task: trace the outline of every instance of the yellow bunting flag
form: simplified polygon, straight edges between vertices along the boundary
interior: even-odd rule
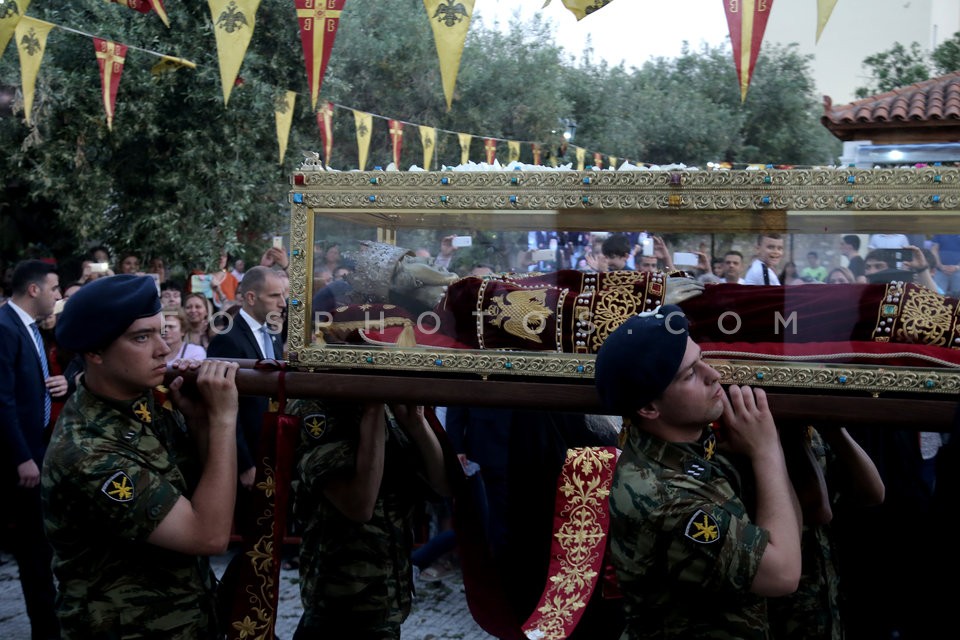
[[[609,162],[608,166],[611,168],[616,169],[617,167],[617,157],[612,156],[608,156],[608,160]]]
[[[817,0],[818,6],[817,5],[818,16],[817,21],[816,42],[818,42],[825,27],[835,7],[837,0]]]
[[[760,50],[768,18],[772,8],[773,0],[725,0],[723,4],[727,20],[740,87],[741,101],[745,101],[751,78]]]
[[[28,125],[31,124],[31,113],[36,79],[44,53],[48,33],[54,26],[53,24],[25,16],[19,21],[15,29],[15,40],[19,53],[21,68],[22,88],[25,118]]]
[[[255,24],[255,16],[260,0],[208,0],[212,18],[217,47],[224,103],[227,104],[247,48],[252,37]]]
[[[433,33],[440,64],[441,78],[448,112],[451,108],[455,86],[465,41],[476,0],[423,0]]]
[[[579,171],[583,171],[585,168],[585,159],[586,149],[581,147],[574,147],[576,151],[577,169]]]
[[[484,148],[486,156],[486,163],[493,165],[496,159],[496,151],[497,143],[496,139],[490,138],[484,138]]]
[[[423,151],[423,169],[429,172],[435,151],[436,135],[436,128],[420,125],[419,130]]]
[[[324,162],[329,168],[333,142],[333,138],[332,119],[334,111],[334,106],[332,102],[326,102],[321,104],[321,108],[317,111],[316,115],[318,126],[320,130],[322,144],[324,151]]]
[[[392,144],[393,162],[397,170],[400,170],[400,161],[402,148],[403,128],[403,122],[391,119],[388,120],[390,137]]]
[[[145,14],[152,10],[156,12],[165,25],[169,28],[169,21],[163,5],[162,0],[105,0],[109,3],[115,3],[121,5],[126,6],[139,12]]]
[[[371,138],[372,130],[372,114],[360,111],[353,110],[358,147],[358,156],[359,170],[365,170]]]
[[[317,100],[338,29],[340,19],[346,0],[296,0],[296,8],[311,98],[311,108],[316,109]]]
[[[197,65],[193,62],[182,58],[162,55],[161,60],[151,67],[151,74],[157,76],[180,69],[185,67],[195,69]]]
[[[574,14],[578,21],[609,4],[614,0],[562,0],[564,6]],[[545,7],[550,4],[550,0],[546,0],[543,6]]]
[[[107,119],[108,129],[112,129],[117,91],[124,67],[125,58],[128,47],[122,44],[97,38],[93,38],[98,66],[102,83],[102,100]]]
[[[520,154],[520,143],[517,141],[508,141],[508,163],[515,162],[519,162]]]
[[[532,143],[533,165],[541,165],[541,145],[538,143]]]
[[[603,168],[603,162],[601,153],[596,153],[596,151],[593,155],[593,165],[594,169],[599,170]]]
[[[1,58],[10,40],[19,21],[25,14],[31,0],[0,0],[0,56]]]
[[[279,164],[282,165],[286,151],[294,110],[296,96],[296,92],[292,91],[286,91],[284,95],[277,98],[275,102],[275,111],[276,129],[279,146]]]
[[[458,137],[461,150],[461,164],[465,165],[469,163],[469,152],[472,139],[472,134],[458,133]]]

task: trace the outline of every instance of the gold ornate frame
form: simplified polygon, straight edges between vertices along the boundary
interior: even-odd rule
[[[288,360],[300,370],[349,369],[358,372],[398,371],[483,378],[507,376],[535,379],[593,379],[593,356],[553,353],[389,348],[348,346],[313,346],[307,342],[313,274],[314,217],[323,216],[377,228],[378,240],[393,242],[397,230],[406,227],[520,230],[545,229],[565,230],[602,229],[610,231],[660,227],[702,232],[756,233],[763,231],[786,233],[885,233],[910,229],[919,232],[960,233],[960,169],[941,167],[865,170],[848,168],[716,171],[680,170],[597,171],[330,172],[309,161],[291,176],[291,240]],[[950,394],[960,390],[960,369],[749,360],[711,359],[726,381],[796,389],[826,389],[840,392],[908,392]]]

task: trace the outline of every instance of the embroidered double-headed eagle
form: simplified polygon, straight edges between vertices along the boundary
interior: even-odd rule
[[[492,296],[483,314],[492,325],[505,331],[511,335],[538,343],[543,342],[539,335],[546,329],[549,318],[554,315],[553,311],[546,306],[547,289],[533,289],[531,290],[515,290],[504,295]]]
[[[450,27],[454,26],[466,17],[470,17],[463,3],[458,2],[454,5],[454,0],[446,0],[446,4],[439,4],[432,18],[444,23],[445,26]]]

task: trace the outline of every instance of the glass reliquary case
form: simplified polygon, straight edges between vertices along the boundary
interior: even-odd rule
[[[762,385],[772,394],[825,397],[910,399],[954,403],[960,384],[959,288],[947,271],[921,268],[935,262],[937,250],[945,264],[960,264],[960,169],[944,167],[864,169],[563,171],[555,170],[400,172],[333,172],[307,161],[291,178],[291,242],[288,359],[295,369],[412,378],[435,381],[534,383],[537,388],[592,391],[595,355],[605,336],[630,315],[676,301],[691,320],[693,336],[727,383]],[[782,247],[782,257],[768,256],[768,274],[784,281],[781,286],[740,284],[758,255],[768,251],[762,238]],[[618,251],[626,251],[626,270],[616,269]],[[868,273],[857,277],[863,264],[852,256],[868,258]],[[731,263],[713,266],[711,258]]]

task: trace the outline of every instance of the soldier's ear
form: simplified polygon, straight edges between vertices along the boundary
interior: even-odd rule
[[[653,420],[658,418],[660,414],[656,399],[643,407],[637,410],[637,415],[648,420]]]

